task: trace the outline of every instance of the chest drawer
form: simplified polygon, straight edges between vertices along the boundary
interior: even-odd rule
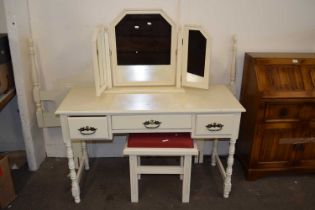
[[[73,139],[83,139],[87,140],[104,139],[109,139],[108,125],[107,118],[108,117],[103,116],[99,117],[98,116],[94,117],[68,117],[68,121],[70,138]]]
[[[274,103],[268,104],[266,105],[265,114],[265,120],[295,120],[293,121],[301,120],[305,120],[314,119],[315,113],[314,115],[315,108],[315,104],[306,102],[304,103],[278,103],[280,104]]]
[[[151,130],[174,129],[190,129],[192,126],[191,119],[191,115],[184,114],[182,115],[128,115],[116,116],[112,116],[112,129],[119,130]]]
[[[236,120],[234,115],[224,114],[202,114],[196,116],[196,122],[195,135],[198,136],[205,136],[226,135],[233,134],[233,124],[234,124]]]
[[[299,104],[267,104],[266,106],[265,115],[265,119],[298,119],[300,114],[300,111],[302,106]]]

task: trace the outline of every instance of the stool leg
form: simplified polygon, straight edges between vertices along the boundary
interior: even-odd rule
[[[141,166],[141,156],[138,156],[137,159],[137,166]],[[139,180],[141,179],[141,174],[137,174],[138,181]]]
[[[219,140],[215,139],[212,144],[212,151],[211,160],[211,164],[212,166],[216,166],[216,157],[217,153],[218,141]]]
[[[137,168],[137,156],[135,155],[130,155],[129,158],[130,176],[130,178],[131,202],[136,203],[137,203],[139,199],[138,192],[138,185]]]
[[[180,156],[180,166],[183,167],[184,165],[184,156]],[[183,178],[183,174],[180,174],[180,180],[184,179]]]
[[[183,170],[184,170],[183,178],[182,195],[182,202],[184,203],[188,203],[189,201],[190,194],[190,190],[191,172],[191,166],[192,156],[190,155],[185,155],[184,158],[184,166]]]

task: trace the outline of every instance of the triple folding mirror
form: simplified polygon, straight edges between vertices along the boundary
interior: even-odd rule
[[[178,88],[185,86],[208,89],[209,79],[210,45],[209,35],[200,27],[194,26],[185,26],[181,29],[177,28],[176,24],[162,11],[125,11],[113,21],[108,30],[104,27],[98,27],[94,33],[93,42],[93,60],[95,77],[96,93],[98,96],[106,89],[110,89],[114,87],[129,87],[133,86],[150,87],[154,86],[159,87],[174,87]]]

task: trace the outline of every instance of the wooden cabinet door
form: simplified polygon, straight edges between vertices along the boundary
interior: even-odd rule
[[[298,168],[314,168],[315,166],[315,142],[311,142],[309,143],[301,144],[301,148],[296,157],[295,166]]]
[[[301,97],[305,96],[305,87],[303,79],[302,71],[302,67],[298,63],[294,63],[291,59],[280,59],[276,60],[259,60],[257,67],[257,73],[259,89],[263,92],[262,97],[270,98],[297,97]]]
[[[300,134],[300,130],[297,122],[274,122],[272,123],[263,123],[260,128],[258,132],[258,138],[254,145],[255,150],[253,158],[254,161],[253,164],[255,168],[270,168],[277,169],[281,170],[292,166],[293,165],[296,153],[294,149],[294,145],[290,144],[282,143],[283,140],[288,139],[297,138]]]
[[[303,65],[302,70],[303,75],[305,83],[305,87],[307,95],[310,97],[315,97],[315,61],[312,62],[314,63],[308,64]]]
[[[307,168],[314,168],[315,166],[315,103],[310,103],[305,106],[304,116],[308,118],[308,119],[305,123],[304,131],[305,135],[305,143],[298,147],[298,152],[297,154],[295,163],[296,167]]]
[[[272,98],[305,97],[315,97],[315,59],[308,59],[296,58],[292,58],[263,59],[257,59],[256,71],[258,82],[259,89],[263,92],[262,97]]]

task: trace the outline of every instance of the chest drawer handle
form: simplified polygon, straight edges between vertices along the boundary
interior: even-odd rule
[[[288,114],[288,110],[286,108],[282,108],[281,110],[280,108],[279,115],[281,117],[286,117]]]
[[[91,135],[95,133],[97,129],[98,128],[88,126],[82,127],[77,130],[83,135]]]
[[[149,120],[144,122],[143,123],[144,127],[148,129],[155,129],[159,127],[161,127],[159,126],[163,123],[162,122],[155,120]]]
[[[222,130],[222,129],[224,125],[220,123],[214,123],[216,122],[209,124],[205,126],[209,131],[218,131]]]

